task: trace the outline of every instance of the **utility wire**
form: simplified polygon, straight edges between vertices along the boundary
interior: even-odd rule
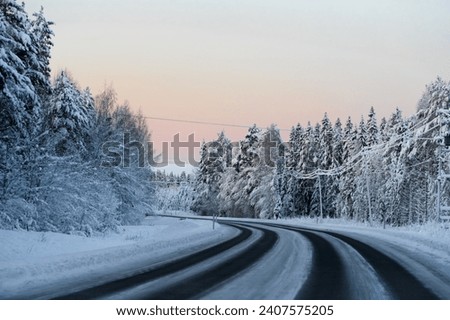
[[[250,126],[234,124],[221,123],[204,121],[190,120],[186,120],[167,118],[159,117],[143,116],[143,118],[152,120],[156,120],[174,122],[184,123],[199,124],[204,125],[221,126],[228,127],[241,128],[245,128],[247,129],[252,126]],[[288,129],[283,129],[279,128],[280,131],[291,131]]]
[[[401,139],[408,137],[411,137],[411,135],[415,130],[420,132],[422,128],[426,127],[430,123],[434,122],[435,119],[429,123],[426,123],[426,119],[422,119],[417,123],[407,130],[394,138],[385,143],[380,143],[364,148],[345,163],[335,168],[327,170],[321,169],[316,169],[315,171],[308,173],[300,173],[294,172],[295,176],[300,179],[316,179],[320,176],[331,176],[340,175],[345,173],[356,166],[358,164],[370,153],[376,152],[380,152],[384,149],[389,145],[391,146],[399,144]],[[418,135],[419,137],[437,128],[440,125],[436,125],[431,128],[427,128],[426,132],[422,132]],[[430,159],[423,162],[412,165],[406,167],[413,167],[418,166],[431,161]],[[416,140],[421,139],[416,137],[411,138]]]
[[[336,168],[327,170],[319,169],[309,173],[297,173],[293,174],[298,178],[303,179],[315,179],[319,176],[331,176],[345,173],[363,160],[361,157],[363,157],[368,153],[376,151],[380,151],[386,147],[386,143],[380,143],[369,147],[366,147],[359,153],[354,156],[346,163]],[[438,124],[431,128],[427,128],[428,125],[434,123],[435,119],[428,123],[426,122],[426,118],[419,121],[409,128],[406,128],[405,132],[395,136],[396,137],[387,142],[391,146],[399,143],[401,139],[408,137],[417,140],[421,138],[411,137],[411,134],[415,131],[419,131],[419,137],[424,135],[440,126]],[[142,116],[142,118],[153,120],[167,121],[172,122],[188,123],[206,125],[220,126],[240,128],[249,128],[249,126],[233,124],[229,124],[194,120],[185,120],[169,118],[145,116]],[[425,163],[431,160],[428,160],[421,163],[410,166],[411,167],[417,166]],[[278,129],[281,131],[292,131],[288,129]],[[425,127],[427,130],[424,132],[420,132]]]

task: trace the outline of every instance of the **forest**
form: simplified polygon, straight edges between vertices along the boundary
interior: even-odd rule
[[[59,71],[53,81],[51,77],[50,63],[53,34],[51,21],[47,21],[42,10],[29,17],[23,5],[13,0],[1,0],[0,5],[0,213],[0,229],[12,229],[87,234],[116,229],[119,225],[139,223],[151,209],[154,188],[151,183],[151,169],[134,166],[107,166],[108,160],[103,153],[102,145],[109,141],[122,141],[123,133],[128,133],[133,141],[147,142],[150,138],[149,131],[142,115],[133,113],[128,103],[118,104],[114,90],[109,87],[94,97],[89,88],[81,89],[67,70]],[[127,147],[118,143],[114,146],[119,151]],[[131,153],[133,162],[137,160]]]
[[[224,216],[258,218],[315,217],[342,218],[366,223],[396,226],[428,222],[445,218],[445,211],[439,215],[440,207],[444,210],[449,200],[449,188],[445,182],[448,169],[448,147],[445,143],[449,130],[448,104],[450,97],[450,84],[439,78],[427,86],[422,98],[418,101],[416,113],[408,118],[403,117],[398,107],[388,119],[382,118],[378,124],[375,109],[371,107],[366,120],[362,117],[356,124],[348,117],[343,124],[339,118],[333,123],[325,113],[321,122],[314,125],[308,123],[304,128],[300,123],[291,129],[289,143],[283,143],[279,130],[275,125],[263,130],[255,126],[251,127],[244,139],[236,143],[231,143],[222,132],[216,140],[203,144],[200,164],[195,181],[195,199],[191,208],[201,214],[212,216],[219,207],[219,214]]]

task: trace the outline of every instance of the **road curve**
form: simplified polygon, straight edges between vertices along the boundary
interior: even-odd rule
[[[99,299],[118,291],[122,291],[127,289],[152,280],[184,269],[199,263],[207,259],[220,254],[234,247],[250,238],[252,234],[252,230],[248,228],[240,226],[233,226],[241,231],[237,236],[236,236],[226,241],[195,253],[154,267],[150,266],[146,271],[132,276],[116,280],[75,292],[59,296],[54,298],[56,300],[76,300]]]
[[[381,277],[389,288],[389,290],[394,299],[409,300],[428,300],[439,299],[439,297],[435,294],[422,283],[405,268],[392,258],[369,245],[360,241],[338,233],[326,231],[326,233],[347,243],[358,251],[377,272]]]
[[[392,255],[368,242],[340,232],[254,221],[230,220],[221,220],[220,223],[239,229],[240,234],[224,242],[184,257],[150,266],[144,272],[82,290],[58,296],[54,299],[147,299],[156,300],[171,299],[175,300],[188,299],[292,299],[315,300],[370,299],[429,299],[450,298],[445,294],[439,296],[429,288]]]
[[[305,283],[295,297],[296,299],[305,300],[349,299],[350,297],[348,290],[346,275],[344,270],[345,266],[341,258],[330,242],[314,232],[303,232],[302,234],[310,241],[313,246],[313,266]]]
[[[251,226],[256,229],[262,231],[262,235],[260,239],[234,257],[206,271],[183,280],[171,286],[166,287],[162,290],[141,296],[140,299],[161,300],[171,300],[194,299],[231,278],[249,267],[270,251],[274,246],[278,240],[278,236],[276,232],[263,228]]]
[[[345,272],[348,262],[343,261],[340,257],[338,252],[331,244],[332,238],[335,241],[341,241],[352,248],[367,262],[367,266],[373,269],[382,282],[381,285],[387,289],[390,299],[423,300],[429,300],[438,299],[440,298],[422,283],[404,267],[394,259],[373,247],[368,244],[337,232],[318,230],[307,228],[286,226],[275,224],[268,224],[268,225],[296,231],[303,235],[310,241],[313,246],[313,258],[314,263],[307,281],[297,295],[296,299],[316,300],[317,299],[325,300],[358,299],[349,289],[349,282],[352,281]],[[325,235],[331,236],[331,239],[326,239]],[[387,298],[381,296],[377,299]]]

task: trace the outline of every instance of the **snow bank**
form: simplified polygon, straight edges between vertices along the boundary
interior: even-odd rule
[[[357,233],[382,239],[391,242],[399,244],[412,244],[420,247],[424,250],[428,252],[432,251],[441,254],[443,254],[450,257],[450,230],[448,225],[435,222],[431,222],[421,225],[416,225],[401,227],[396,227],[386,226],[386,230],[379,225],[375,225],[371,226],[365,223],[359,223],[351,220],[343,219],[324,219],[320,221],[308,218],[297,218],[295,219],[277,220],[281,223],[286,223],[290,225],[297,225],[314,228]]]

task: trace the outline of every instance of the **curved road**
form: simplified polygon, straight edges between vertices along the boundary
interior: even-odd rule
[[[231,239],[177,259],[152,265],[136,274],[120,279],[116,279],[91,288],[87,283],[85,289],[60,295],[54,299],[150,299],[154,300],[167,299],[303,299],[307,300],[372,299],[450,299],[450,280],[443,275],[428,269],[426,265],[416,261],[417,270],[428,270],[423,277],[403,260],[397,257],[408,255],[397,247],[398,255],[392,250],[383,250],[381,245],[342,233],[268,223],[228,220],[219,222],[238,229],[239,233]]]
[[[438,299],[440,298],[422,283],[404,267],[398,262],[384,253],[365,243],[339,233],[328,231],[320,231],[303,228],[285,226],[284,228],[297,231],[308,239],[314,248],[313,250],[314,264],[307,281],[296,297],[298,299],[357,299],[361,297],[356,296],[349,285],[352,281],[351,276],[346,271],[349,267],[349,263],[348,259],[343,260],[338,251],[333,246],[333,242],[343,242],[363,258],[366,266],[374,271],[379,283],[385,290],[376,298],[404,299],[413,300],[422,299]],[[368,286],[364,289],[373,290],[373,287]],[[387,292],[388,296],[384,296]]]

